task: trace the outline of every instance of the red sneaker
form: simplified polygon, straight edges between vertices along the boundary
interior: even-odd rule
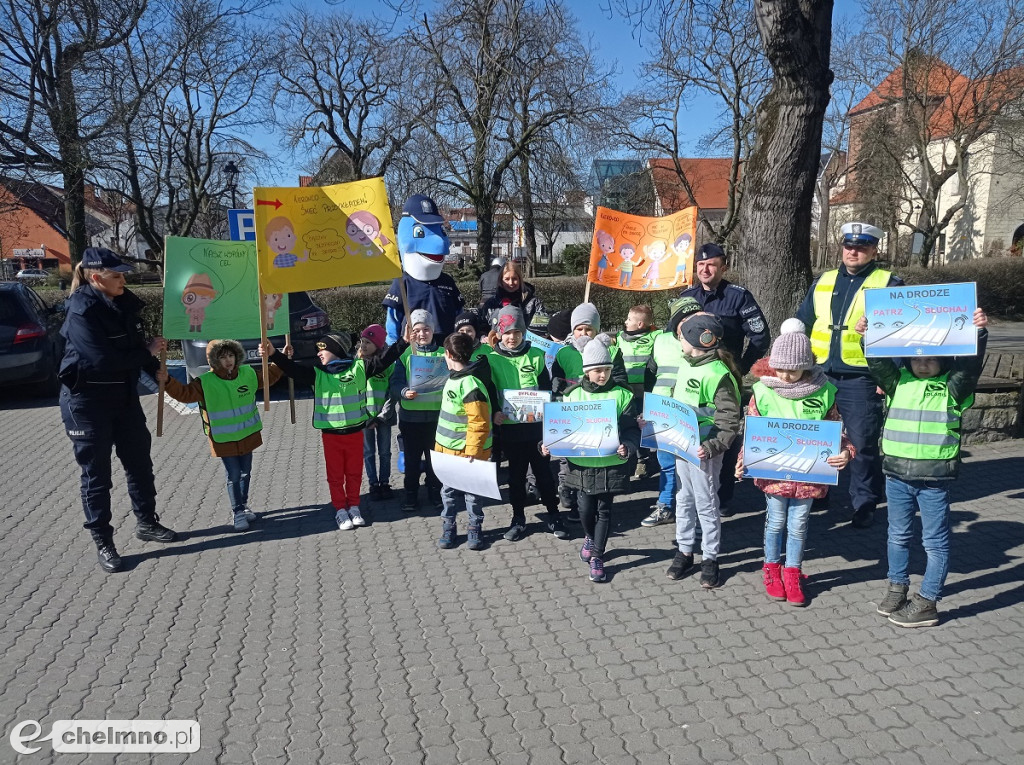
[[[806,578],[797,567],[787,567],[783,569],[783,579],[787,601],[792,605],[799,606],[806,606],[806,600],[801,585],[801,580]]]
[[[763,578],[767,594],[770,598],[778,600],[786,600],[786,589],[783,582],[782,575],[782,568],[780,563],[769,563],[765,562],[763,569]]]

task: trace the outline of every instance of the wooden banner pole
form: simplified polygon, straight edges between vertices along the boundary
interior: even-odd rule
[[[165,392],[165,383],[161,380],[158,385],[158,399],[157,420],[156,433],[157,437],[162,437],[163,415]],[[167,369],[166,364],[166,339],[159,355],[161,371],[166,373]]]
[[[264,412],[270,412],[270,388],[268,384],[269,364],[267,355],[265,350],[268,339],[265,292],[260,284],[259,293],[260,314],[261,348],[265,352],[261,353],[262,374],[264,397]]]
[[[293,426],[296,422],[295,391],[294,385],[294,381],[289,375],[288,380],[289,403],[290,409],[290,419]],[[291,337],[290,332],[285,334],[286,347],[291,345]]]

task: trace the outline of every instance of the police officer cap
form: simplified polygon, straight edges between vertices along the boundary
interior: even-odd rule
[[[724,260],[726,257],[724,250],[717,244],[709,242],[703,245],[698,251],[696,255],[696,263],[714,258],[721,258]]]
[[[97,269],[104,269],[123,273],[132,272],[132,267],[126,264],[113,252],[110,249],[90,247],[85,249],[82,254],[81,265],[84,268]]]
[[[434,224],[441,223],[445,220],[440,214],[435,202],[430,197],[420,194],[416,194],[409,197],[403,206],[402,215],[411,217],[419,223],[428,224]]]
[[[841,230],[842,236],[842,242],[845,245],[858,246],[876,246],[884,234],[881,229],[870,224],[858,222],[851,222],[842,226]]]

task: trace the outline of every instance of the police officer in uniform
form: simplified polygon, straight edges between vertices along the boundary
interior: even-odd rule
[[[863,528],[871,525],[882,492],[879,456],[879,441],[882,424],[882,398],[870,374],[855,326],[864,313],[864,289],[903,285],[902,280],[876,265],[877,245],[885,232],[868,223],[852,222],[842,226],[842,262],[839,268],[825,272],[814,282],[796,314],[810,332],[812,350],[817,361],[837,390],[837,404],[849,437],[858,452],[849,467],[851,503],[854,510],[851,522],[854,527]]]
[[[114,545],[110,493],[112,484],[111,453],[115,451],[126,473],[127,488],[137,522],[136,536],[143,541],[170,542],[177,538],[174,532],[160,524],[156,512],[156,492],[150,451],[151,440],[137,390],[141,370],[154,375],[160,366],[154,355],[164,348],[164,340],[158,337],[146,345],[139,315],[145,304],[125,287],[125,273],[132,270],[108,249],[87,248],[76,268],[66,308],[66,318],[61,332],[67,343],[59,373],[61,415],[81,471],[81,493],[86,523],[98,550],[99,566],[109,574],[122,569],[122,562]]]
[[[754,363],[770,351],[771,343],[770,333],[763,313],[752,294],[744,288],[729,282],[723,278],[728,269],[727,258],[722,248],[714,243],[705,243],[695,255],[696,284],[681,293],[681,297],[692,297],[698,301],[702,310],[718,317],[724,330],[723,345],[732,355],[742,375],[746,375]],[[743,439],[736,439],[724,455],[720,478],[719,496],[722,516],[727,517],[734,513],[730,507],[735,485],[735,466]],[[748,341],[744,349],[744,339]]]

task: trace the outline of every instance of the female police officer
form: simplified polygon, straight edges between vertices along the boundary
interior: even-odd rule
[[[97,545],[100,568],[109,573],[121,570],[122,562],[113,543],[110,502],[112,448],[117,454],[126,472],[127,488],[137,520],[136,536],[143,541],[172,542],[176,533],[158,523],[154,477],[150,455],[151,439],[136,388],[141,369],[153,374],[160,366],[153,354],[164,348],[164,339],[156,338],[146,346],[139,315],[144,303],[125,288],[125,272],[132,270],[110,250],[88,247],[74,273],[62,334],[67,343],[59,374],[62,383],[60,402],[62,418],[81,471],[81,492],[87,528]]]

